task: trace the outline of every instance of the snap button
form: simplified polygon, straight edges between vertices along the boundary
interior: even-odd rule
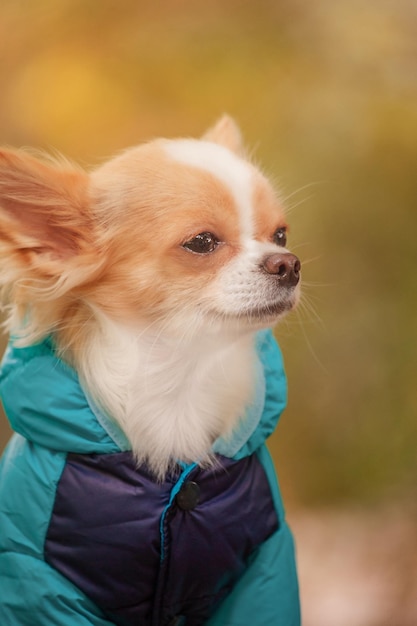
[[[185,482],[176,496],[176,500],[177,504],[182,510],[186,511],[194,509],[197,505],[199,501],[200,495],[200,489],[197,483],[190,481]]]

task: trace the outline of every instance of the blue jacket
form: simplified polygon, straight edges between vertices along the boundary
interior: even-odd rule
[[[51,341],[26,348],[9,347],[4,359],[0,380],[0,391],[6,413],[15,433],[0,463],[0,626],[207,626],[298,626],[300,622],[297,579],[292,538],[287,526],[274,468],[265,444],[286,404],[286,382],[280,353],[270,330],[258,333],[258,351],[262,365],[258,373],[258,393],[231,440],[217,440],[214,446],[217,462],[211,467],[202,469],[195,464],[181,466],[162,483],[155,483],[145,466],[136,467],[125,436],[116,424],[100,413],[82,389],[75,372],[55,355]]]

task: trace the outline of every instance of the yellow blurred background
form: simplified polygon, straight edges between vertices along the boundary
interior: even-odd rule
[[[289,406],[270,444],[298,543],[304,626],[415,626],[417,622],[417,203],[417,5],[414,0],[227,0],[159,0],[1,0],[0,13],[0,144],[57,150],[88,168],[121,149],[157,136],[198,136],[225,111],[235,116],[256,159],[277,182],[288,207],[291,226],[290,246],[303,262],[304,298],[299,310],[276,330],[286,360],[289,383]],[[0,447],[10,435],[4,415],[0,415]]]

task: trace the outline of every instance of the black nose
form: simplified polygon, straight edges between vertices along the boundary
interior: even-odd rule
[[[276,276],[282,286],[295,287],[299,281],[300,275],[301,263],[297,256],[290,253],[274,253],[264,259],[262,267],[269,274]]]

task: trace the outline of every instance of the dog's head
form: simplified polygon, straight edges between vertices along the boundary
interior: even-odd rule
[[[66,163],[41,161],[26,153],[0,150],[0,233],[1,283],[7,291],[14,313],[12,324],[22,327],[28,323],[28,338],[32,339],[68,328],[77,316],[78,325],[94,320],[94,311],[100,311],[112,318],[134,326],[154,325],[169,333],[199,332],[226,329],[239,331],[269,326],[296,304],[299,293],[300,261],[286,249],[287,226],[282,208],[269,181],[245,156],[239,130],[231,118],[223,117],[202,139],[158,140],[126,151],[89,174]]]

